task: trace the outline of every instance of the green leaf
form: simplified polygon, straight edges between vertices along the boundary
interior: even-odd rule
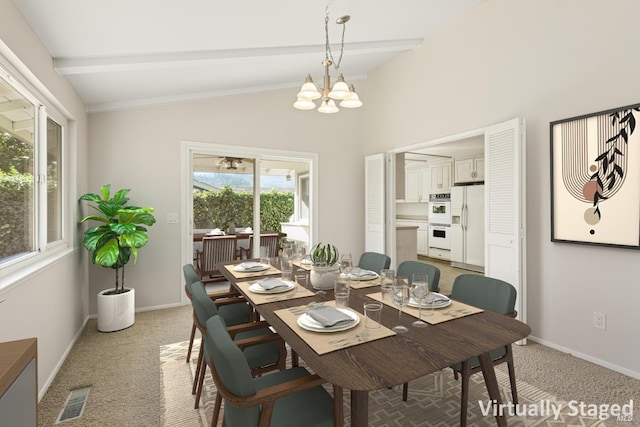
[[[94,193],[88,193],[81,196],[79,200],[83,200],[95,202],[99,202],[102,200],[100,196],[98,194]]]
[[[93,220],[105,223],[106,224],[108,224],[110,221],[106,218],[101,216],[95,215],[90,215],[80,220],[79,223],[83,223],[89,220]]]
[[[97,263],[105,267],[112,267],[118,260],[120,250],[117,239],[112,238],[106,242],[103,246],[98,249],[95,254],[95,259]]]
[[[110,188],[111,188],[110,184],[106,184],[101,187],[100,192],[102,197],[101,200],[106,201],[110,199]]]
[[[138,230],[133,232],[121,235],[119,238],[120,244],[121,246],[130,248],[134,249],[135,248],[139,248],[147,244],[148,240],[148,236],[146,231],[140,231]]]
[[[125,234],[134,232],[136,230],[136,226],[133,224],[110,223],[110,229],[119,236]]]

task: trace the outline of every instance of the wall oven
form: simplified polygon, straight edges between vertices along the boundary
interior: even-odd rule
[[[439,193],[429,195],[429,224],[447,225],[451,225],[451,202],[450,193]]]
[[[429,224],[429,235],[428,240],[430,248],[449,250],[451,249],[450,234],[451,227],[447,225],[441,225]]]

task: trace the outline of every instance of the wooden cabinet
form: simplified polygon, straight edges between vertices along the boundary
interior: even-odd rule
[[[9,342],[0,343],[0,418],[2,425],[11,426],[38,426],[37,407],[38,400],[37,377],[37,342],[35,338]]]
[[[417,255],[428,256],[428,221],[424,220],[416,220],[400,219],[396,221],[396,227],[417,227],[416,238],[417,242],[416,243],[417,248],[416,251]],[[395,237],[398,239],[398,236]]]
[[[430,185],[431,177],[429,168],[422,164],[417,164],[406,167],[405,174],[405,202],[428,202],[431,184]]]
[[[431,190],[430,193],[436,193],[450,190],[451,186],[452,178],[452,161],[445,161],[447,162],[435,163],[430,166],[430,186]]]
[[[454,168],[454,183],[459,183],[480,182],[484,181],[484,157],[472,157],[474,158],[460,159],[455,161]]]

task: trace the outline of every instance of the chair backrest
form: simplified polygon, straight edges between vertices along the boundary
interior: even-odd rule
[[[190,264],[185,264],[183,267],[183,274],[185,279],[185,283],[190,289],[190,285],[200,280],[200,277],[196,269],[193,264],[189,263]]]
[[[279,245],[280,235],[276,233],[260,233],[260,247],[268,247],[268,252],[267,257],[277,257],[279,254]],[[253,249],[253,235],[251,235],[249,239],[248,257],[251,258]]]
[[[203,247],[199,262],[200,270],[200,278],[218,272],[216,265],[217,263],[236,260],[237,256],[237,241],[235,236],[215,236],[211,237],[204,237],[202,240]]]
[[[208,320],[210,318],[218,314],[217,308],[215,304],[208,295],[206,290],[202,282],[196,281],[191,286],[192,297],[191,302],[196,315],[196,324],[201,331],[203,331]]]
[[[257,392],[247,360],[243,353],[230,337],[226,329],[226,325],[221,316],[214,316],[206,322],[207,332],[205,336],[205,345],[210,356],[208,362],[218,389],[222,396],[231,395],[238,397],[247,397],[255,395]],[[258,426],[260,411],[259,406],[241,408],[225,403],[224,407],[225,417],[233,420],[233,425],[242,426]]]
[[[517,291],[511,284],[498,279],[472,274],[464,274],[456,277],[452,286],[451,298],[461,302],[470,304],[480,308],[502,314],[511,314],[514,310]]]
[[[439,292],[440,271],[436,266],[420,261],[402,261],[398,267],[396,274],[399,276],[406,276],[411,284],[412,280],[412,275],[415,273],[419,273],[426,274],[428,278],[430,291]]]
[[[378,253],[372,252],[366,252],[361,255],[358,263],[358,267],[367,270],[373,271],[380,274],[381,270],[389,268],[391,261],[390,257],[386,255]]]

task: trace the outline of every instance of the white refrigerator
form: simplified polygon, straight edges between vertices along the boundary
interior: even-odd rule
[[[451,262],[452,266],[483,272],[484,268],[484,185],[470,185],[468,186],[452,186],[451,191],[451,212],[452,216],[451,231]]]

